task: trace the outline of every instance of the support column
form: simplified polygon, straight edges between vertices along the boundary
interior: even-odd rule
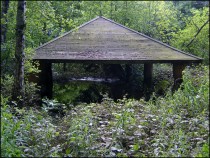
[[[145,63],[144,66],[144,93],[146,102],[148,100],[149,100],[151,94],[152,88],[152,76],[153,64],[151,63]]]
[[[173,72],[174,84],[172,90],[173,91],[178,90],[178,89],[180,86],[183,80],[182,79],[182,71],[185,69],[186,65],[187,64],[179,63],[174,63],[173,66]]]
[[[53,86],[52,71],[52,63],[47,61],[44,61],[40,60],[40,69],[41,71],[39,76],[40,80],[39,84],[41,87],[41,97],[42,97],[46,96],[47,98],[52,99],[52,92]]]

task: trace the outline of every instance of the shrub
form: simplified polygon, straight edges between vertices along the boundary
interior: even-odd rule
[[[57,132],[57,128],[51,123],[52,121],[50,117],[44,111],[40,112],[32,107],[28,110],[25,108],[19,109],[21,108],[12,107],[6,103],[9,100],[2,97],[1,105],[1,153],[3,157],[39,157],[58,156],[57,153],[60,149],[60,146],[57,146],[56,141],[56,137],[58,136]]]
[[[209,130],[208,126],[209,106],[209,70],[207,66],[200,65],[193,67],[187,67],[183,74],[183,82],[180,88],[173,94],[169,91],[165,97],[159,97],[154,100],[150,100],[146,109],[154,114],[158,116],[158,120],[161,130],[154,140],[155,146],[154,150],[156,151],[154,156],[165,156],[169,157],[174,156],[195,156],[200,153],[200,155],[206,154],[205,145],[203,148],[204,143],[208,144],[208,137],[206,134]],[[205,152],[202,151],[205,150]]]
[[[37,92],[39,91],[40,87],[35,83],[30,82],[27,80],[25,80],[25,104],[29,106],[30,105],[34,105],[32,104],[37,103],[40,99],[40,97],[38,93]],[[14,81],[14,77],[10,75],[4,75],[1,79],[2,83],[1,81],[1,91],[2,96],[8,98],[8,100],[11,100],[12,93],[13,89]]]
[[[1,95],[1,156],[4,157],[21,157],[22,151],[18,146],[17,143],[18,139],[17,132],[20,128],[20,124],[23,122],[13,115],[9,105],[5,104],[8,100],[8,98],[3,98]]]

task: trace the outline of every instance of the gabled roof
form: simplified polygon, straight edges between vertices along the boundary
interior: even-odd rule
[[[37,48],[35,51],[35,55],[33,59],[44,60],[51,60],[53,62],[78,61],[105,62],[120,63],[134,63],[157,62],[200,62],[202,59],[193,55],[186,53],[154,39],[136,31],[126,27],[111,20],[103,17],[97,17],[77,28],[66,33],[65,34],[50,41]]]

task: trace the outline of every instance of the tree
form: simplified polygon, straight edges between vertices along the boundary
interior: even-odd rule
[[[204,58],[204,61],[207,65],[209,62],[209,9],[208,7],[204,7],[204,8],[199,10],[195,9],[191,9],[190,13],[191,11],[192,16],[187,17],[183,18],[183,20],[185,23],[185,27],[176,33],[172,41],[172,45],[177,48],[190,53],[201,57]]]
[[[6,15],[8,11],[9,5],[9,0],[6,0],[1,2],[2,3],[1,14],[1,19],[2,17],[1,21],[2,19],[1,24],[1,44],[5,42],[6,40],[7,25],[7,16]]]
[[[25,42],[24,35],[24,31],[26,26],[25,21],[26,2],[25,0],[21,1],[18,1],[17,9],[16,26],[16,39],[15,58],[15,62],[16,66],[14,78],[15,78],[13,92],[12,99],[18,102],[18,106],[23,106],[24,104],[24,93],[25,95],[24,86],[24,63],[25,59],[24,46],[24,40]],[[22,98],[19,98],[20,97]]]
[[[194,39],[190,39],[192,40],[185,46],[188,47],[191,43],[192,45],[192,43],[201,31],[209,22],[209,19],[207,19],[207,21],[199,28],[197,32],[193,38]]]
[[[7,56],[4,54],[6,54],[5,49],[6,51],[6,44],[5,46],[6,41],[7,27],[7,14],[9,7],[9,0],[4,0],[6,1],[2,1],[1,4],[1,54],[2,52],[1,57]],[[6,64],[5,60],[1,60],[1,67]]]

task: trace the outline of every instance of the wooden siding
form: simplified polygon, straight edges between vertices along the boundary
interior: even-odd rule
[[[103,17],[98,17],[84,24],[78,28],[67,33],[41,46],[35,50],[35,54],[34,59],[42,60],[63,61],[89,61],[110,62],[114,61],[119,62],[128,62],[132,63],[141,62],[175,62],[179,61],[192,62],[199,62],[203,59],[197,57],[190,54],[185,53],[167,45],[135,31],[117,23]]]

